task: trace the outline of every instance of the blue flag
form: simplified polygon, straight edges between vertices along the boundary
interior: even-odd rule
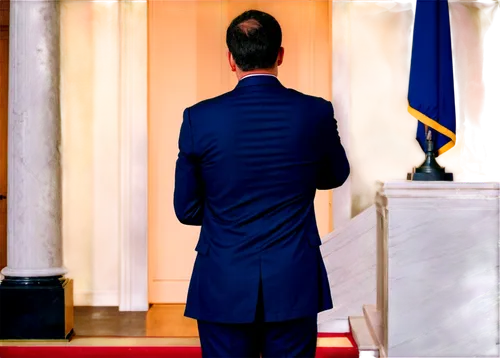
[[[448,0],[417,0],[414,28],[408,99],[409,103],[409,112],[419,121],[416,138],[423,150],[426,151],[426,126],[432,129],[432,136],[437,156],[454,147],[456,140],[456,122],[454,90],[452,52]]]

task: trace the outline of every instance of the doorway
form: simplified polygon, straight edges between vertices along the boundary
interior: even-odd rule
[[[0,0],[0,270],[4,268],[7,264],[7,158],[8,114],[8,84],[9,62],[9,0]]]
[[[331,16],[330,1],[258,1],[199,0],[195,1],[150,1],[148,6],[148,110],[149,124],[148,193],[149,287],[149,303],[185,303],[189,281],[195,257],[194,247],[198,238],[199,228],[184,226],[177,221],[173,208],[174,170],[178,151],[177,142],[184,109],[200,101],[230,91],[236,84],[236,79],[229,69],[226,58],[225,31],[230,21],[241,12],[253,8],[268,12],[277,18],[282,27],[285,59],[278,76],[284,85],[315,96],[331,100]],[[331,201],[332,191],[320,191],[315,202],[318,226],[322,237],[332,229]]]

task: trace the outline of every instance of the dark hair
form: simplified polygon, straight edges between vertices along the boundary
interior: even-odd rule
[[[282,39],[282,33],[281,28],[277,20],[272,16],[266,13],[256,10],[248,10],[237,17],[232,21],[227,30],[226,37],[226,43],[229,51],[232,55],[238,67],[243,71],[248,71],[258,69],[268,69],[273,67],[277,59],[281,45]]]

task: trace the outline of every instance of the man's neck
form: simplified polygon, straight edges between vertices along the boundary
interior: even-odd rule
[[[252,75],[264,75],[277,76],[277,69],[272,69],[268,70],[254,70],[250,71],[242,72],[237,73],[237,77],[239,81],[245,77]]]

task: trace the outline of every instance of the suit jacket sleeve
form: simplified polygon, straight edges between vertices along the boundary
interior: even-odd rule
[[[339,136],[337,127],[337,123],[334,117],[334,113],[332,103],[328,102],[326,114],[321,127],[323,129],[321,132],[322,138],[320,148],[321,148],[319,169],[318,172],[317,189],[322,190],[326,190],[340,187],[347,179],[350,173],[350,166]]]
[[[199,157],[195,154],[192,128],[188,108],[184,112],[182,124],[179,137],[179,152],[176,164],[175,177],[174,202],[174,207],[177,218],[182,224],[189,225],[199,226],[202,224],[204,203],[203,184],[201,174],[201,169]]]

